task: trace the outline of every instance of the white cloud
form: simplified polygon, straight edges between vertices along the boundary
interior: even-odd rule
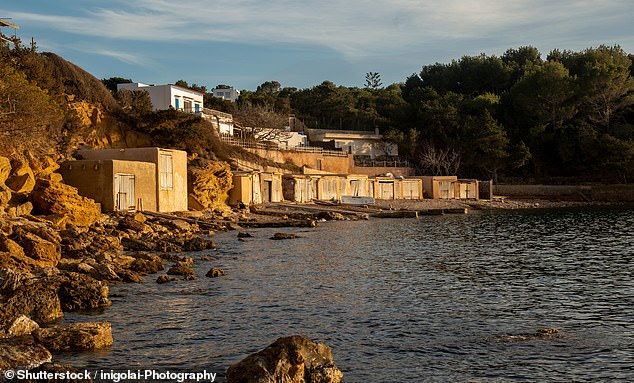
[[[111,57],[128,64],[145,65],[147,61],[133,54],[120,51],[111,50],[105,49],[94,49],[88,48],[86,49],[80,49],[81,51],[102,56]]]
[[[191,0],[138,0],[125,5],[103,1],[101,8],[86,9],[77,17],[23,13],[13,17],[48,24],[57,29],[76,34],[128,40],[177,42],[190,41],[227,42],[257,44],[283,43],[296,44],[312,44],[331,48],[349,57],[365,56],[383,52],[403,53],[412,47],[423,46],[434,40],[447,44],[460,40],[488,39],[508,41],[511,48],[514,41],[530,41],[537,38],[547,40],[555,31],[565,41],[581,39],[575,35],[581,28],[590,28],[607,23],[614,28],[613,36],[631,36],[634,32],[631,26],[632,12],[631,0],[605,0],[601,2],[589,0],[325,0],[318,2],[303,0],[217,0],[204,2]],[[541,41],[533,41],[532,45],[539,45]]]

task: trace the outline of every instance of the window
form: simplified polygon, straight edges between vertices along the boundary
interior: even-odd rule
[[[178,97],[175,97],[174,102],[174,106],[176,110],[180,109],[179,101],[180,101]]]
[[[173,190],[173,169],[172,154],[160,154],[159,163],[159,181],[161,190]]]
[[[198,113],[200,112],[200,104],[196,103],[194,107],[195,108],[195,112]]]

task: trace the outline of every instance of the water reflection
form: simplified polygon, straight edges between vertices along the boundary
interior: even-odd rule
[[[634,331],[630,313],[634,303],[631,251],[634,240],[634,210],[563,210],[456,216],[430,216],[417,220],[381,220],[328,223],[319,228],[299,233],[305,238],[285,241],[271,241],[267,238],[280,229],[252,231],[255,237],[244,242],[235,240],[236,233],[220,233],[216,238],[221,248],[216,262],[196,262],[199,280],[158,286],[150,276],[145,283],[112,287],[112,292],[123,295],[103,314],[89,320],[112,320],[116,343],[108,353],[68,355],[64,359],[80,367],[119,368],[204,368],[222,374],[227,366],[268,345],[279,336],[301,334],[329,344],[347,382],[390,381],[567,381],[630,380],[634,377]],[[558,327],[563,336],[555,341],[533,341],[510,343],[492,341],[491,336],[530,332],[539,327]],[[227,270],[227,276],[211,280],[203,276],[212,264]],[[69,320],[87,320],[74,314]]]

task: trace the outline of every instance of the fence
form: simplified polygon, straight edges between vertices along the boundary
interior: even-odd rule
[[[355,158],[355,166],[360,167],[383,167],[387,168],[394,167],[394,168],[399,167],[404,167],[402,168],[410,167],[409,161],[401,159],[395,159],[383,160],[360,158]]]
[[[240,139],[226,135],[220,135],[221,141],[228,144],[245,148],[271,150],[283,150],[300,152],[317,153],[327,156],[347,157],[348,153],[341,151],[326,150],[320,147],[301,146],[285,149],[280,149],[278,144],[273,142],[256,141],[251,139]]]

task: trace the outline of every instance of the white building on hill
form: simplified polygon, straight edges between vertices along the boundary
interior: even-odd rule
[[[145,91],[149,93],[154,110],[167,110],[172,108],[178,110],[191,113],[198,113],[203,111],[203,93],[198,92],[172,84],[162,85],[149,85],[141,83],[123,83],[116,86],[118,91],[124,89],[134,91]]]

